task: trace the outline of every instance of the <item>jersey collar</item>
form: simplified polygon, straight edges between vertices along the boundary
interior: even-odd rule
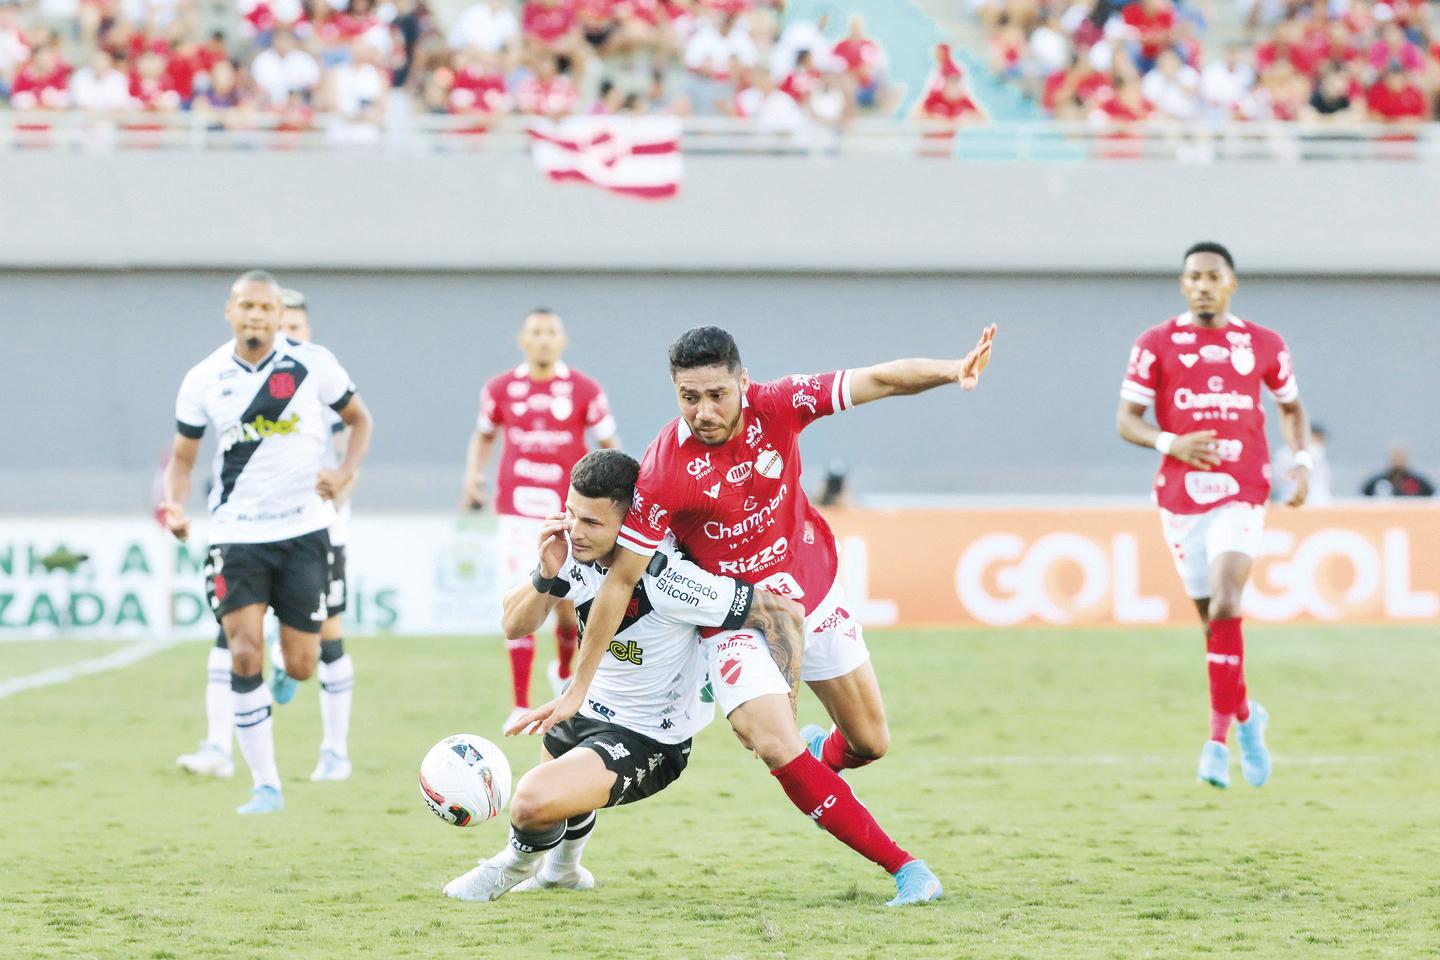
[[[283,334],[277,333],[271,351],[257,363],[252,365],[238,356],[237,350],[238,344],[233,337],[229,344],[231,360],[244,370],[251,373],[255,373],[261,370],[269,364],[282,352],[285,345],[285,338]]]
[[[1187,311],[1176,318],[1176,322],[1177,326],[1193,326],[1194,320],[1192,312]],[[1227,313],[1226,318],[1226,325],[1234,326],[1244,328],[1245,322],[1231,313]]]
[[[567,364],[562,361],[557,361],[555,367],[555,376],[560,379],[569,379],[571,375],[571,371]],[[530,370],[528,362],[521,362],[512,372],[514,376],[521,377],[530,377]]]

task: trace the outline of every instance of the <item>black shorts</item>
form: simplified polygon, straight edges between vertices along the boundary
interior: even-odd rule
[[[207,597],[218,621],[230,611],[256,604],[265,604],[273,608],[281,624],[301,631],[317,633],[327,616],[327,596],[330,583],[329,544],[328,533],[323,529],[278,542],[214,544],[210,547],[205,565]]]
[[[622,805],[653,796],[677,780],[686,767],[691,748],[691,739],[678,744],[665,744],[620,726],[581,716],[574,716],[553,728],[544,738],[544,747],[550,755],[557,758],[577,747],[589,748],[599,755],[607,768],[618,775],[606,807]]]
[[[329,557],[328,590],[326,598],[327,616],[332,617],[340,615],[345,611],[348,591],[346,577],[345,546],[330,546]]]

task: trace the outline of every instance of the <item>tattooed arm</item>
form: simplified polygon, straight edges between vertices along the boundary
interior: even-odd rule
[[[801,664],[804,644],[804,608],[796,602],[763,590],[757,590],[743,626],[763,632],[768,644],[772,658],[789,685],[792,713],[797,711]]]

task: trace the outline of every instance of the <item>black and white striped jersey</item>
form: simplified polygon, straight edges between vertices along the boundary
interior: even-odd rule
[[[210,543],[255,543],[280,541],[329,527],[335,519],[334,506],[315,492],[316,473],[325,465],[334,419],[328,415],[346,406],[355,391],[347,372],[325,347],[277,336],[272,352],[254,367],[237,357],[233,338],[186,373],[176,403],[177,430],[186,437],[199,438],[210,425],[218,432],[210,499]]]

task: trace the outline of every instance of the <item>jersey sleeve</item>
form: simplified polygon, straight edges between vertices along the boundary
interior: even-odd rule
[[[502,423],[503,413],[501,408],[500,387],[498,379],[492,379],[485,384],[480,393],[479,413],[477,419],[477,430],[482,434],[488,436],[493,435]]]
[[[1271,391],[1277,402],[1290,403],[1298,399],[1299,395],[1298,385],[1294,375],[1291,355],[1283,339],[1276,336],[1276,353],[1274,359],[1264,372],[1264,381],[1267,388]]]
[[[1154,404],[1158,387],[1159,367],[1153,331],[1148,331],[1139,337],[1131,349],[1130,356],[1120,393],[1122,399],[1148,407]]]
[[[840,370],[819,374],[797,374],[752,387],[751,401],[768,416],[789,420],[802,428],[820,418],[849,410],[853,405],[851,394],[852,370]]]
[[[747,582],[709,573],[687,559],[676,555],[655,557],[651,568],[662,567],[655,573],[647,572],[645,580],[647,594],[656,613],[678,622],[705,628],[736,629],[744,624],[753,601],[754,587]]]
[[[593,392],[586,406],[585,413],[585,424],[596,442],[603,442],[615,437],[617,430],[607,395],[597,383],[592,385]]]
[[[674,442],[672,431],[667,429],[652,443],[643,460],[636,483],[631,507],[621,527],[617,541],[623,547],[648,558],[656,552],[669,529],[674,514],[682,505],[674,480],[669,476],[658,451],[661,445]]]
[[[321,348],[321,360],[318,364],[318,394],[321,401],[337,412],[343,409],[354,395],[356,391],[355,385],[351,380],[348,373],[335,356],[329,351]]]
[[[198,439],[203,436],[208,420],[203,404],[203,389],[199,373],[195,370],[190,370],[183,380],[177,396],[176,407],[176,427],[179,434],[191,439]]]

